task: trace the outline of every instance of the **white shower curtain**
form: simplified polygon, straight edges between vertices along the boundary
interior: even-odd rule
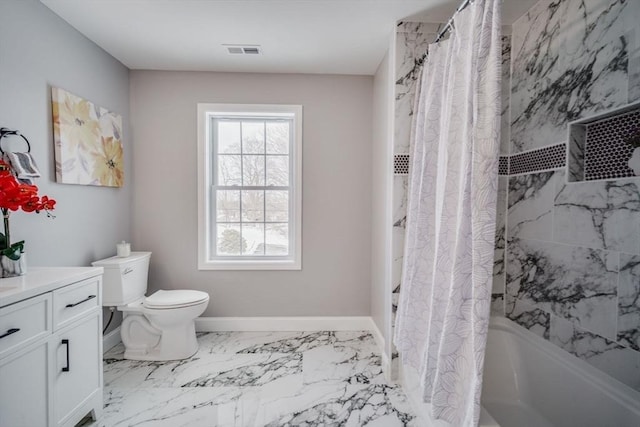
[[[477,0],[454,17],[454,27],[448,40],[430,46],[417,93],[412,136],[411,164],[402,284],[394,338],[402,362],[420,372],[424,401],[431,404],[432,418],[447,421],[457,427],[476,426],[479,418],[482,377],[491,295],[493,263],[500,122],[500,79],[501,73],[500,0]]]

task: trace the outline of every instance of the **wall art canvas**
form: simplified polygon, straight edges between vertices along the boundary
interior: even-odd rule
[[[124,182],[123,148],[122,141],[122,119],[120,115],[98,106],[89,101],[62,89],[52,87],[52,106],[56,169],[56,181],[60,183],[116,187],[122,187]]]

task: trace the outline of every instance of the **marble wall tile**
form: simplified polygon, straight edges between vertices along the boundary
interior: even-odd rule
[[[559,184],[558,191],[554,204],[554,239],[559,242],[588,247],[620,251],[631,253],[640,253],[640,180],[635,178],[610,181],[579,183]]]
[[[620,253],[620,269],[618,289],[618,323],[617,338],[618,342],[635,350],[640,352],[640,256]]]
[[[630,71],[633,70],[629,76],[629,102],[635,102],[640,100],[640,53],[638,56],[634,57],[629,60],[629,65]]]
[[[628,68],[629,42],[625,33],[638,25],[625,17],[634,10],[636,2],[624,0],[542,0],[513,24],[512,42],[511,153],[523,151],[566,140],[566,123],[608,109],[626,104],[628,100]]]
[[[620,345],[613,341],[584,330],[564,319],[552,315],[551,324],[550,341],[561,348],[640,392],[640,353]]]
[[[550,314],[542,310],[517,299],[513,295],[507,294],[505,296],[505,315],[506,317],[539,336],[547,339],[549,338],[550,320]]]
[[[501,100],[502,104],[501,109],[501,128],[500,155],[509,154],[510,138],[510,108],[511,80],[511,73],[510,69],[511,63],[511,35],[503,35],[501,39],[502,45],[502,57],[501,94]]]
[[[498,189],[496,215],[496,222],[495,245],[494,258],[493,279],[492,294],[500,294],[504,293],[505,279],[505,234],[506,204],[508,177],[498,177]]]
[[[498,294],[491,294],[491,303],[490,314],[493,316],[504,316],[505,314],[504,293]]]
[[[408,187],[409,176],[393,176],[393,226],[404,229],[406,224],[407,205]]]
[[[569,141],[568,176],[568,181],[574,182],[575,181],[584,181],[584,158],[586,135],[587,129],[585,125],[572,125],[570,130]]]
[[[555,171],[543,172],[510,177],[508,195],[508,226],[507,239],[518,238],[530,238],[542,240],[551,240],[553,225],[553,206],[557,183],[564,179],[564,173],[561,169]]]
[[[583,328],[613,340],[616,340],[617,305],[618,253],[588,248],[584,248],[526,239],[514,239],[508,242],[507,251],[507,308],[510,302],[510,297],[563,318],[571,320]]]
[[[396,53],[395,118],[394,141],[394,154],[404,154],[409,153],[410,141],[410,131],[413,114],[414,98],[416,86],[428,46],[436,37],[438,30],[438,24],[433,24],[410,22],[405,22],[398,25],[396,39]]]

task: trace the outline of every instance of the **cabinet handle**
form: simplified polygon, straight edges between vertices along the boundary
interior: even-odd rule
[[[83,300],[80,301],[72,304],[68,304],[67,303],[66,308],[71,308],[83,303],[90,300],[97,297],[95,296],[97,295],[89,295],[88,297]]]
[[[67,339],[63,339],[61,342],[62,345],[66,345],[66,366],[62,368],[62,372],[69,372],[70,368],[69,357],[69,340]]]
[[[4,338],[17,332],[21,330],[18,328],[12,328],[8,330],[4,334],[0,335],[0,339]]]

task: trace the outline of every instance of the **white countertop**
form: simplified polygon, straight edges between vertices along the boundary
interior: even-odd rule
[[[70,284],[103,274],[103,267],[30,267],[26,275],[9,278],[0,278],[0,307],[2,307],[34,296],[39,295]]]

